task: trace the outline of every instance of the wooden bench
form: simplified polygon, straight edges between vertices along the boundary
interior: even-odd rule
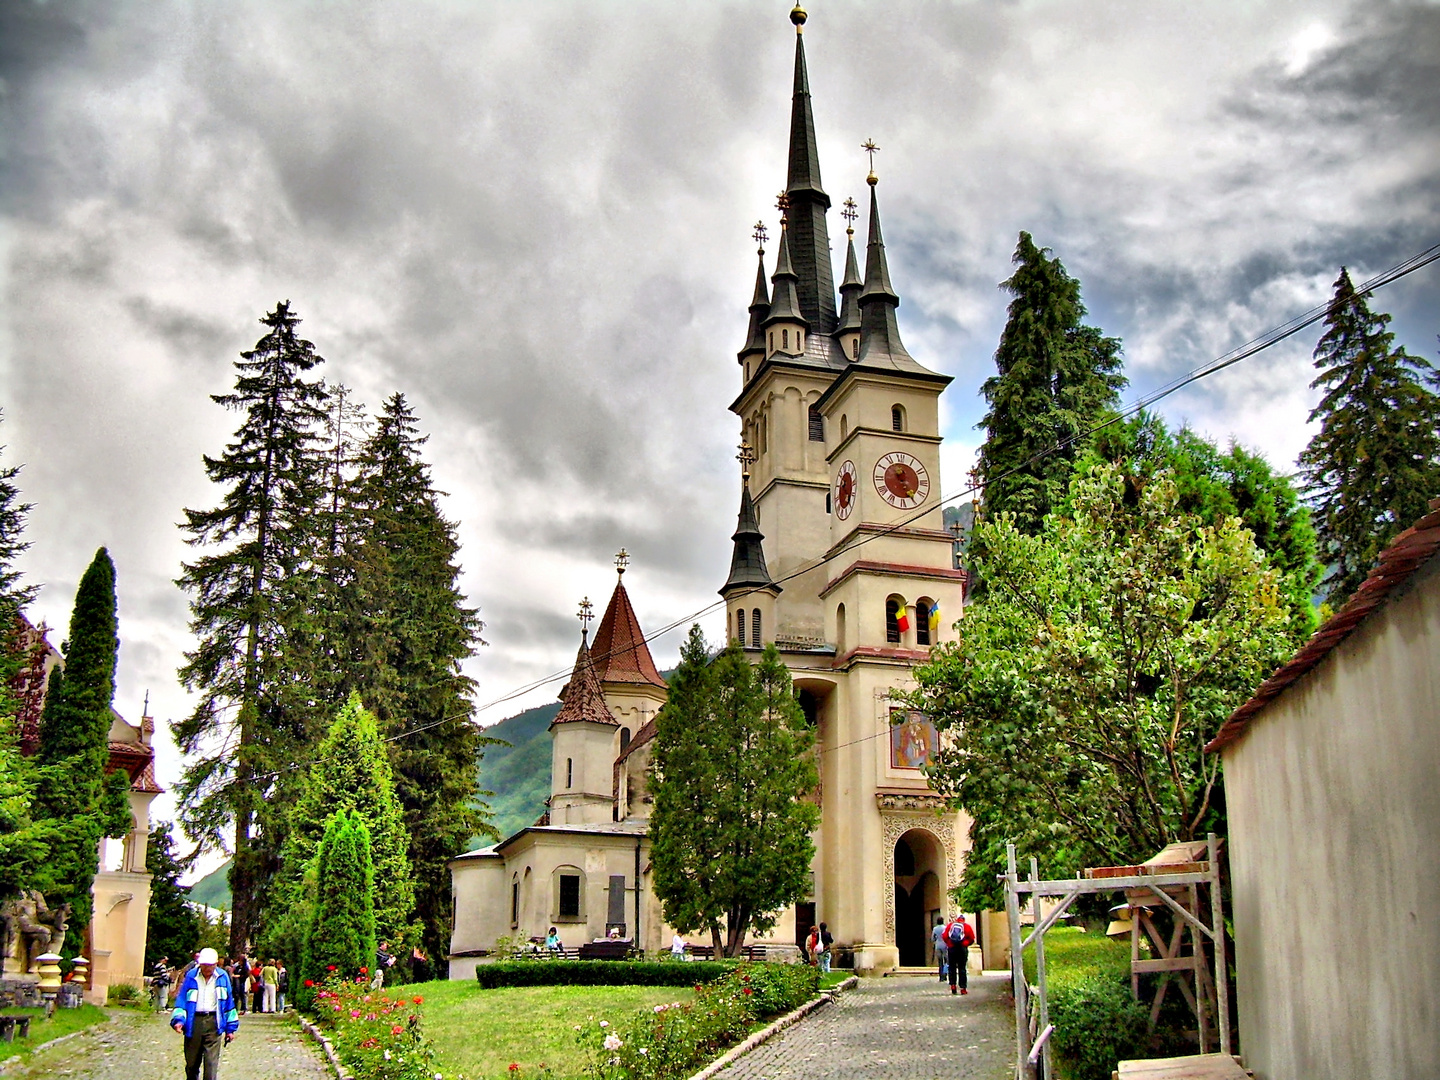
[[[1112,1075],[1113,1080],[1247,1080],[1255,1074],[1243,1068],[1235,1056],[1216,1053],[1173,1058],[1123,1061],[1118,1063],[1118,1068]]]
[[[629,958],[634,950],[633,944],[629,941],[617,940],[603,940],[584,943],[579,947],[578,958],[582,960],[602,959],[607,960],[624,960]]]
[[[17,1035],[21,1038],[28,1038],[31,1019],[31,1014],[8,1015],[0,1013],[0,1041],[7,1042],[13,1042]]]

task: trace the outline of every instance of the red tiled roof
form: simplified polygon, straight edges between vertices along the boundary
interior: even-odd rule
[[[159,786],[154,774],[154,764],[153,760],[146,763],[139,776],[132,781],[132,790],[144,793],[159,794],[165,790]]]
[[[648,649],[636,615],[622,583],[618,583],[597,630],[592,652],[596,674],[601,682],[646,683],[661,687],[669,686],[659,673]]]
[[[1430,501],[1430,512],[1393,540],[1380,555],[1378,564],[1344,606],[1325,623],[1296,655],[1262,683],[1249,700],[1235,711],[1205,748],[1208,753],[1220,751],[1241,737],[1255,716],[1292,684],[1317,666],[1368,617],[1387,603],[1393,593],[1407,583],[1417,570],[1440,550],[1440,498]]]
[[[563,702],[551,726],[564,723],[585,721],[618,726],[604,698],[587,643],[582,639],[572,676],[565,690]]]

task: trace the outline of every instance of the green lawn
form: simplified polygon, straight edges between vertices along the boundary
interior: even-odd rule
[[[1105,973],[1128,978],[1130,965],[1129,936],[1109,938],[1097,932],[1087,932],[1077,927],[1061,926],[1048,931],[1045,936],[1047,983],[1051,990],[1089,974]],[[1025,949],[1024,960],[1027,980],[1033,984],[1036,979],[1033,943]]]
[[[28,1039],[17,1038],[10,1044],[0,1044],[5,1056],[10,1053],[28,1051],[55,1038],[75,1032],[107,1020],[109,1015],[105,1010],[93,1005],[86,1004],[74,1009],[57,1009],[53,1019],[46,1021],[44,1009],[4,1009],[5,1015],[19,1015],[28,1014],[32,1017]]]
[[[425,1031],[436,1048],[440,1068],[461,1072],[472,1080],[498,1080],[509,1077],[508,1067],[512,1062],[521,1065],[522,1076],[532,1076],[543,1063],[560,1079],[579,1076],[584,1060],[574,1041],[574,1025],[591,1016],[618,1022],[641,1008],[692,997],[690,988],[625,986],[482,989],[472,980],[433,982],[404,987],[405,994],[423,994]]]

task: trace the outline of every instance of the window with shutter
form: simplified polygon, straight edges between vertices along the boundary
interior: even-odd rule
[[[808,412],[808,433],[810,441],[824,442],[824,428],[823,417],[816,405],[811,405]]]
[[[762,643],[761,616],[760,609],[752,609],[752,637],[754,645],[758,648]]]

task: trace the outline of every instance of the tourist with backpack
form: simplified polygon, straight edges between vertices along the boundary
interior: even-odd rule
[[[968,994],[967,978],[968,956],[968,948],[974,944],[974,931],[961,914],[957,914],[946,926],[944,937],[948,947],[949,982],[952,995],[957,994],[957,980],[960,994]]]

